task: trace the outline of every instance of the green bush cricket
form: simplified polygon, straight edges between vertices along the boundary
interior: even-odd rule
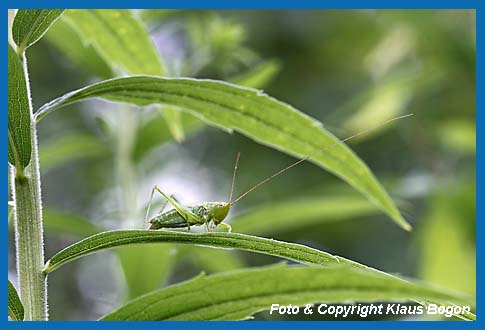
[[[199,226],[204,225],[209,232],[211,226],[213,229],[219,225],[224,227],[230,232],[232,229],[230,225],[223,222],[227,216],[232,206],[238,202],[248,194],[262,185],[293,167],[309,159],[311,156],[304,157],[264,179],[234,200],[232,199],[233,195],[236,175],[240,153],[238,153],[236,159],[232,178],[232,182],[230,196],[228,202],[205,202],[187,206],[181,205],[173,195],[169,196],[166,194],[157,186],[152,189],[145,218],[145,222],[148,217],[151,205],[155,192],[160,193],[166,200],[160,212],[155,216],[149,220],[150,225],[149,229],[155,230],[165,228],[187,228],[189,231],[191,226]],[[412,116],[412,114],[402,115],[386,121],[378,125],[348,137],[324,148],[326,150],[349,140],[363,134],[396,120]],[[168,211],[164,212],[163,211],[169,202],[175,208]]]

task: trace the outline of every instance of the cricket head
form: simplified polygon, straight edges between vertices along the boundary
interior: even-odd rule
[[[213,223],[217,226],[219,224],[226,218],[232,206],[232,202],[221,202],[213,207],[211,210],[211,215]]]

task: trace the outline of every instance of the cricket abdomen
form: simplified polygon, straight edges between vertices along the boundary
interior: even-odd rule
[[[174,228],[182,228],[187,227],[187,222],[174,208],[153,218],[150,221],[151,227],[150,225],[149,229]]]
[[[186,207],[195,215],[196,215],[199,221],[188,224],[185,218],[180,215],[175,208],[156,216],[149,221],[151,225],[148,229],[174,228],[182,228],[195,225],[196,226],[203,225],[208,219],[208,213],[207,208],[201,205],[193,206]]]

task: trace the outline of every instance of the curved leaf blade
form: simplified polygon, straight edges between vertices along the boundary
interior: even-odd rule
[[[8,47],[8,161],[20,171],[29,164],[31,156],[31,130],[30,107],[29,99],[23,66],[17,54],[9,44]]]
[[[170,125],[168,123],[168,117],[156,116],[154,118],[143,124],[143,125],[138,132],[134,149],[134,157],[137,161],[142,159],[151,149],[171,140],[173,136]],[[184,136],[191,134],[203,127],[203,122],[199,119],[186,112],[180,112],[181,126],[183,128]]]
[[[187,258],[201,269],[208,273],[216,273],[230,270],[239,269],[244,267],[244,262],[237,256],[232,253],[234,251],[197,246],[186,246],[186,248],[179,252],[182,256]]]
[[[318,226],[324,223],[344,220],[356,217],[363,217],[378,212],[378,208],[363,198],[345,196],[319,197],[307,198],[299,200],[292,200],[269,204],[252,209],[231,219],[231,224],[234,231],[243,233],[254,234],[263,234],[279,232],[287,232],[295,229],[312,226]],[[265,218],[265,222],[260,220]]]
[[[19,48],[19,54],[27,48],[31,46],[39,40],[62,14],[65,10],[57,9],[22,9],[17,12],[12,27],[12,33],[13,39]]]
[[[120,70],[129,74],[150,74],[163,76],[165,72],[163,62],[143,23],[130,10],[114,9],[97,9],[83,10],[68,10],[63,18],[77,33],[83,41],[94,48],[97,52],[114,71]],[[167,109],[165,112],[167,125],[174,139],[178,142],[184,141],[184,130],[181,124],[180,112]]]
[[[46,264],[43,272],[47,274],[63,265],[71,261],[98,251],[133,244],[162,243],[170,243],[193,244],[230,249],[234,248],[249,251],[276,256],[294,261],[305,263],[312,263],[322,265],[340,263],[345,263],[359,267],[368,268],[340,257],[301,245],[264,238],[234,233],[200,233],[198,234],[178,231],[152,230],[116,230],[101,233],[94,235],[73,244],[54,255]]]
[[[271,305],[275,303],[286,305],[290,304],[300,306],[316,303],[383,302],[406,302],[420,300],[430,300],[442,302],[447,305],[449,301],[462,302],[466,300],[462,297],[450,294],[424,285],[409,282],[382,274],[369,273],[356,268],[346,267],[291,266],[281,265],[243,270],[207,276],[201,275],[189,281],[169,287],[134,300],[103,317],[102,320],[238,320],[245,319],[258,312],[270,309]]]
[[[102,231],[97,227],[84,218],[76,215],[50,208],[43,209],[44,223],[45,228],[48,233],[52,233],[67,234],[79,237],[86,237],[90,235],[94,235]]]
[[[136,19],[130,10],[112,9],[93,9],[89,10],[81,9],[67,10],[63,18],[67,23],[71,25],[86,42],[92,45],[108,64],[116,66],[123,71],[129,74],[144,74],[163,75],[164,71],[161,61],[147,31],[140,21]]]
[[[89,222],[90,221],[80,216],[71,214],[60,210],[49,208],[43,208],[43,223],[46,234],[66,234],[82,238],[102,232],[102,230]],[[13,206],[10,201],[8,205],[9,213],[9,230],[13,230],[13,224],[10,220],[13,215]]]
[[[17,321],[22,321],[24,318],[24,309],[23,305],[15,288],[10,281],[9,279],[8,282],[8,315],[12,320]]]
[[[45,39],[62,53],[75,65],[79,67],[81,71],[88,72],[104,79],[110,78],[114,76],[111,67],[101,58],[96,49],[82,40],[75,29],[68,24],[65,20],[61,18],[49,30],[45,35]]]
[[[238,85],[255,88],[259,89],[265,87],[279,72],[281,68],[280,62],[276,60],[268,60],[261,63],[247,72],[237,76],[230,79],[230,83],[231,82]]]
[[[62,138],[58,138],[41,145],[39,153],[41,168],[44,172],[56,167],[61,166],[69,162],[95,158],[99,158],[108,153],[106,146],[99,139],[92,135],[80,133],[65,134]]]
[[[181,107],[203,120],[226,130],[235,130],[260,143],[298,157],[306,157],[310,156],[309,160],[343,179],[365,195],[398,224],[407,230],[411,228],[365,163],[348,147],[323,127],[321,123],[288,105],[273,98],[257,90],[219,81],[187,78],[173,79],[148,76],[135,76],[104,81],[67,94],[43,106],[37,114],[37,121],[52,111],[69,104],[91,98],[102,98],[112,101],[133,103],[141,106],[158,103]]]

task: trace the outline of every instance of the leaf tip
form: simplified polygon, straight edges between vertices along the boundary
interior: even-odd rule
[[[410,232],[411,232],[413,228],[412,228],[411,224],[410,224],[401,216],[400,215],[394,218],[400,227],[404,229],[405,231]]]

